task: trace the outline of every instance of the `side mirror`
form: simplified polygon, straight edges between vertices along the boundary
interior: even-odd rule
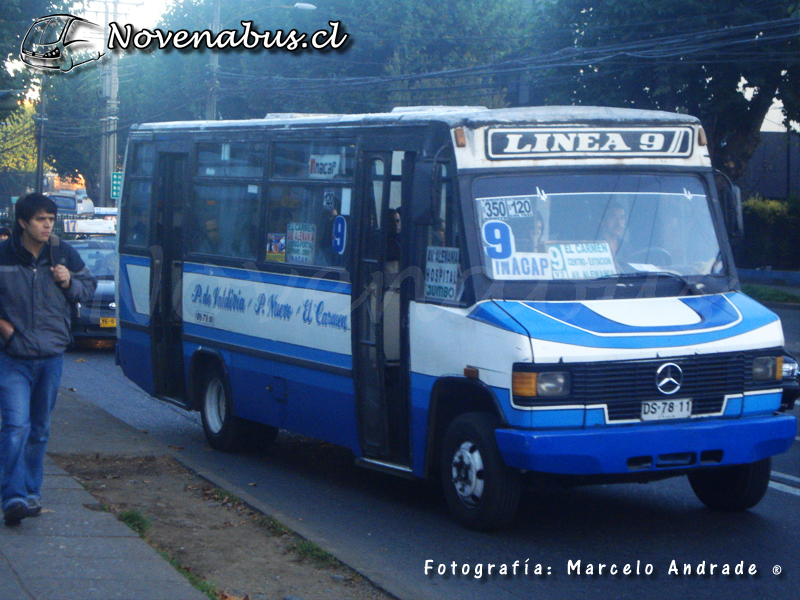
[[[414,178],[412,186],[413,205],[412,208],[412,220],[415,225],[420,226],[427,226],[433,224],[434,213],[433,208],[436,172],[437,170],[434,162],[429,160],[421,160],[416,163],[414,173]]]
[[[741,239],[744,235],[743,212],[741,195],[741,191],[739,187],[733,185],[729,178],[717,170],[716,181],[726,227],[728,234],[731,239]]]

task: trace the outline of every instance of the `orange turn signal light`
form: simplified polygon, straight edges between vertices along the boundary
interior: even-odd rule
[[[531,397],[537,396],[537,373],[533,372],[520,372],[516,371],[512,373],[512,391],[514,396]]]

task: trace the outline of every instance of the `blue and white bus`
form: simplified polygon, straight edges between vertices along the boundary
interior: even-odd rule
[[[756,505],[768,489],[771,457],[788,449],[798,431],[795,417],[781,413],[782,328],[777,316],[740,292],[727,234],[737,226],[735,202],[718,198],[703,128],[695,117],[657,112],[577,107],[505,109],[422,107],[365,115],[271,115],[259,120],[144,124],[133,129],[129,138],[120,218],[117,355],[125,375],[156,397],[200,412],[207,441],[226,452],[246,445],[269,446],[280,428],[347,447],[360,465],[412,478],[440,478],[451,513],[468,528],[491,529],[508,524],[518,509],[521,485],[547,478],[570,484],[647,481],[687,474],[698,499],[714,510],[746,510]]]

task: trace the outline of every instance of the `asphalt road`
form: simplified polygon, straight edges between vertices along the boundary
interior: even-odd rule
[[[708,512],[695,498],[685,478],[644,485],[605,486],[571,489],[526,489],[518,520],[509,531],[487,534],[469,532],[451,523],[438,487],[422,482],[411,482],[356,468],[348,450],[283,434],[269,455],[229,455],[208,450],[198,416],[152,399],[126,380],[108,352],[75,352],[67,355],[62,387],[73,388],[86,399],[170,447],[189,465],[206,473],[235,492],[250,496],[403,600],[432,599],[475,600],[623,598],[698,599],[738,598],[747,599],[794,600],[800,597],[800,569],[797,558],[800,541],[800,440],[788,453],[775,459],[773,483],[764,500],[753,510],[739,515]],[[796,310],[783,319],[788,346],[800,342]],[[731,575],[723,574],[724,565],[729,565]],[[745,574],[735,574],[740,564]],[[504,564],[508,574],[499,574]],[[687,564],[692,574],[683,574]]]

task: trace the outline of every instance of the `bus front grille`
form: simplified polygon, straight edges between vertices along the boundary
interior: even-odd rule
[[[725,396],[780,386],[780,381],[754,382],[752,376],[753,359],[757,356],[780,354],[779,349],[765,351],[724,353],[631,361],[584,363],[571,365],[572,381],[572,392],[568,402],[587,406],[606,405],[609,421],[639,420],[642,402],[675,399],[692,399],[692,415],[706,415],[718,413],[722,410]],[[657,388],[657,371],[668,362],[679,366],[683,376],[680,389],[672,395],[665,395]]]

